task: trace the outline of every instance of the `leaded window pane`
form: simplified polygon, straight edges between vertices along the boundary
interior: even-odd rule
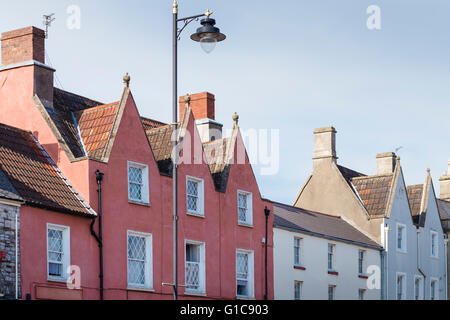
[[[249,255],[244,253],[237,253],[236,265],[237,275],[236,273],[237,283],[237,295],[240,296],[248,296],[249,294],[249,287],[248,289],[249,281]]]
[[[146,238],[137,236],[129,235],[128,238],[128,277],[129,283],[144,286],[146,282],[145,270],[146,264]]]

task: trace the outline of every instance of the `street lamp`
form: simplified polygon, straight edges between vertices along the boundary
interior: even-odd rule
[[[178,299],[178,236],[178,164],[179,153],[178,146],[178,56],[178,42],[183,31],[191,22],[198,21],[200,17],[205,17],[201,22],[202,27],[198,28],[196,33],[191,36],[192,40],[200,42],[201,46],[205,52],[210,53],[215,47],[217,43],[226,39],[225,35],[221,33],[219,28],[215,27],[215,20],[209,17],[214,13],[208,10],[203,14],[182,18],[178,18],[178,5],[177,0],[174,0],[173,7],[173,129],[172,141],[175,152],[173,152],[173,166],[172,170],[173,178],[173,281],[173,290],[174,300]],[[179,22],[183,24],[179,29]]]

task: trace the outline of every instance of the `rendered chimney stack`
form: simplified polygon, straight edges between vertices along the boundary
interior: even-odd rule
[[[28,61],[36,61],[45,64],[45,33],[43,30],[33,27],[27,27],[25,28],[2,33],[1,40],[2,65],[5,66],[22,63]]]
[[[314,163],[314,166],[324,162],[332,162],[336,163],[338,158],[336,152],[336,136],[337,130],[333,127],[326,127],[324,128],[319,128],[314,131],[314,155],[313,159]]]
[[[446,174],[440,178],[440,197],[441,199],[450,201],[450,159],[448,162],[448,170],[447,174]]]
[[[392,152],[387,152],[389,153],[385,153],[379,154],[377,156],[377,174],[380,175],[384,175],[391,174],[394,172],[397,160],[397,158],[396,154]]]
[[[222,138],[222,131],[223,125],[215,121],[215,97],[213,94],[206,92],[190,95],[190,105],[202,142],[207,142],[217,140]],[[180,107],[180,122],[183,118],[185,113],[186,104],[184,96],[179,99]]]

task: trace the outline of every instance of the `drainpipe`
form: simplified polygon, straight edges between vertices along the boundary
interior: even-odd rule
[[[385,266],[384,270],[385,280],[385,288],[384,292],[385,292],[384,300],[389,300],[389,286],[388,284],[389,280],[388,275],[389,277],[388,269],[389,271],[388,260],[389,262],[388,257],[389,248],[388,241],[389,225],[388,227],[385,223],[384,232],[384,241],[385,253],[384,266]]]
[[[18,275],[18,232],[19,234],[18,225],[18,220],[19,208],[16,209],[15,222],[15,299],[18,300],[19,298],[19,294],[18,289],[19,285],[18,284],[19,280]]]
[[[444,249],[445,259],[445,267],[446,265],[445,271],[446,277],[445,275],[446,282],[445,286],[446,290],[445,289],[446,299],[444,300],[448,300],[449,299],[448,292],[449,289],[448,284],[449,283],[448,276],[448,245],[449,239],[445,239],[444,241],[445,251]]]
[[[268,229],[269,217],[271,212],[266,206],[265,211],[266,223],[265,228],[266,226],[265,237],[265,291],[264,300],[268,300]]]
[[[386,251],[384,250],[380,250],[380,254],[381,274],[381,300],[387,300],[386,297],[386,282],[385,284],[386,278],[385,272],[386,256]]]
[[[104,279],[103,272],[103,250],[102,227],[102,182],[105,175],[98,170],[94,173],[96,174],[96,179],[98,186],[98,217],[94,218],[90,226],[91,233],[98,243],[99,247],[100,272],[99,274],[100,284],[100,300],[104,300],[104,292],[103,277]],[[99,231],[98,236],[94,230],[94,225],[98,218],[99,226]]]

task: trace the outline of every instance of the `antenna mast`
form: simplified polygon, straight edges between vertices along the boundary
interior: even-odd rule
[[[49,15],[43,15],[44,20],[43,23],[45,27],[45,38],[48,39],[48,32],[49,28],[51,25],[56,19],[57,18],[54,18],[55,13],[53,13]]]

